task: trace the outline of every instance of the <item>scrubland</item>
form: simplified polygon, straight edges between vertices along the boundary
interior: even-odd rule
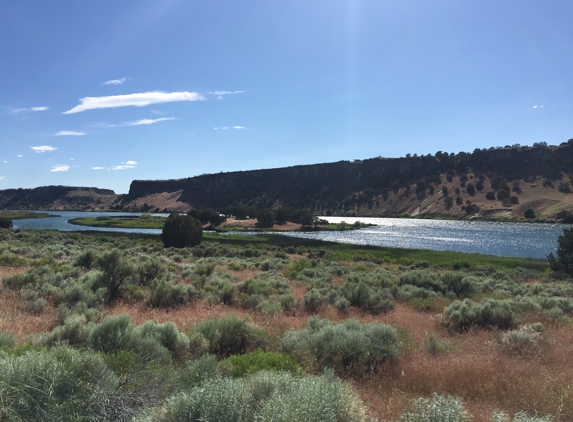
[[[158,238],[0,230],[0,414],[2,420],[273,421],[573,421],[573,284],[570,279],[551,273],[544,262],[428,251],[406,251],[332,244],[287,238],[210,235],[198,247],[178,249],[163,247]]]

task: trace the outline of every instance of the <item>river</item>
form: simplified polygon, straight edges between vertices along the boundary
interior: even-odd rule
[[[334,223],[344,221],[352,225],[356,220],[377,225],[368,228],[338,232],[301,232],[279,233],[287,236],[317,239],[343,243],[417,249],[443,250],[531,258],[544,258],[551,252],[555,252],[559,235],[571,225],[472,221],[382,218],[320,217]],[[92,230],[108,232],[145,233],[159,234],[161,229],[125,229],[88,227],[68,224],[69,219],[87,217],[132,215],[140,215],[135,213],[91,212],[47,212],[60,217],[14,221],[14,229],[53,229],[61,231],[71,231]]]

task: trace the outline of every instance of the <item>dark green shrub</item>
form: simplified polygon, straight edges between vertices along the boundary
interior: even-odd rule
[[[497,199],[495,197],[495,192],[491,191],[490,191],[486,193],[486,199],[489,200],[493,200]]]
[[[557,256],[556,258],[552,252],[547,257],[550,266],[553,271],[561,272],[569,275],[573,275],[573,228],[568,228],[563,230],[563,234],[558,237],[558,244],[556,252]]]
[[[270,343],[270,338],[266,332],[251,325],[246,320],[232,314],[228,314],[219,319],[210,319],[200,323],[195,326],[192,333],[202,334],[205,339],[209,342],[209,352],[220,357],[226,357],[233,355],[241,354],[259,347],[265,347]]]
[[[172,213],[166,220],[161,236],[161,240],[165,247],[175,247],[177,248],[192,247],[201,243],[203,232],[201,222],[195,218],[188,215],[181,215],[177,213]]]
[[[265,352],[260,349],[257,349],[250,353],[243,355],[233,355],[221,361],[220,364],[222,368],[229,367],[231,375],[235,377],[242,377],[262,370],[277,371],[283,371],[291,373],[293,375],[301,375],[302,371],[296,361],[286,354],[275,352]]]
[[[463,200],[461,196],[457,196],[455,200],[456,204],[457,205],[461,205],[463,202]]]
[[[0,229],[11,229],[13,226],[13,224],[11,220],[7,218],[3,217],[0,217]]]

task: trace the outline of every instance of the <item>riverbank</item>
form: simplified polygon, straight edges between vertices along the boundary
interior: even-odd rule
[[[343,222],[337,223],[329,223],[324,220],[320,220],[315,226],[304,226],[300,224],[291,222],[280,223],[276,223],[271,226],[262,227],[259,223],[257,219],[241,219],[229,218],[224,222],[216,227],[209,224],[205,224],[204,229],[208,231],[225,232],[235,232],[239,231],[252,232],[292,232],[301,231],[305,232],[326,231],[338,231],[355,230],[367,227],[372,227],[376,225],[357,221],[351,224]],[[140,229],[162,229],[167,217],[152,216],[144,214],[140,216],[110,216],[78,218],[70,219],[69,224],[81,226],[105,228]]]

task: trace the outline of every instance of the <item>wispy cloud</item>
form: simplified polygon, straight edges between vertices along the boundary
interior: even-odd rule
[[[534,104],[533,109],[540,109],[544,108],[544,105],[535,105]]]
[[[45,111],[49,109],[49,107],[45,106],[38,106],[36,107],[25,108],[21,108],[13,109],[12,112],[13,114],[17,114],[27,112],[32,112]]]
[[[6,164],[7,163],[9,162],[6,160],[2,160],[2,162]]]
[[[97,166],[91,168],[94,170],[105,170],[105,167]]]
[[[226,126],[224,127],[215,127],[212,129],[216,130],[220,130],[237,129],[245,129],[245,127],[241,126],[234,126],[230,127]]]
[[[5,178],[5,176],[0,176],[0,181],[4,180]]]
[[[222,100],[224,95],[231,95],[238,94],[246,92],[247,91],[242,90],[240,91],[216,91],[208,92],[208,94],[217,96],[217,99]]]
[[[128,79],[124,77],[124,78],[115,79],[113,80],[109,80],[101,84],[104,85],[120,85],[124,83],[124,82]]]
[[[128,169],[135,168],[135,167],[137,163],[138,162],[129,160],[130,161],[125,162],[120,165],[112,167],[112,170],[123,170]]]
[[[54,151],[59,149],[51,146],[43,145],[45,146],[37,146],[29,147],[37,153],[42,153]],[[21,157],[21,155],[18,156]]]
[[[84,136],[87,134],[83,132],[73,131],[60,131],[56,133],[55,136]]]
[[[70,166],[66,165],[56,165],[52,167],[51,172],[65,172],[69,170],[70,168]]]
[[[156,123],[163,121],[175,120],[175,117],[171,117],[167,118],[149,119],[143,119],[129,123],[126,125],[129,126],[144,125],[148,125]]]
[[[17,157],[19,158],[23,158],[23,155],[22,154],[18,154]]]
[[[111,108],[130,106],[143,107],[152,104],[183,101],[195,101],[204,100],[203,95],[193,92],[173,92],[169,93],[158,91],[152,91],[154,92],[139,93],[123,95],[98,97],[85,97],[80,99],[80,104],[62,114],[72,114],[94,109]]]

